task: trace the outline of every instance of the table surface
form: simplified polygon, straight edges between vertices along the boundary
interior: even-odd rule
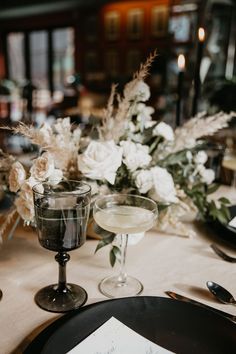
[[[140,242],[128,247],[127,262],[127,272],[139,279],[144,285],[143,295],[167,297],[165,291],[170,290],[187,296],[211,306],[236,315],[236,306],[221,304],[215,300],[206,288],[206,281],[211,280],[221,284],[236,296],[236,265],[224,261],[214,254],[210,247],[211,242],[215,242],[231,255],[236,257],[236,249],[219,241],[206,227],[194,222],[189,222],[188,227],[196,231],[196,235],[190,238],[182,237],[173,234],[161,233],[154,230],[148,232]],[[34,295],[42,287],[57,282],[58,276],[58,266],[54,258],[54,253],[40,247],[36,233],[30,228],[19,227],[11,240],[4,242],[1,248],[0,267],[0,287],[4,295],[0,303],[0,350],[1,354],[16,354],[21,353],[36,335],[49,324],[61,316],[61,314],[50,313],[39,308],[34,301]],[[98,291],[98,284],[101,279],[115,272],[109,264],[109,247],[104,248],[94,254],[98,240],[88,239],[86,243],[79,249],[70,252],[71,258],[67,266],[67,280],[78,284],[85,288],[88,294],[87,304],[108,299]],[[222,195],[226,195],[224,189]]]

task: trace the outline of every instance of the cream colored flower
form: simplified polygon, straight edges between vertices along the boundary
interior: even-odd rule
[[[26,222],[30,222],[34,220],[34,207],[33,198],[26,192],[22,191],[15,201],[15,204],[17,211],[24,221],[25,220]]]
[[[54,170],[54,162],[53,158],[51,154],[47,152],[45,152],[39,157],[35,160],[30,170],[31,176],[37,180],[41,181],[45,180],[53,174]]]
[[[49,145],[52,141],[51,142],[53,134],[51,127],[48,123],[44,123],[40,129],[39,128],[38,136],[42,145],[42,146],[47,145]]]
[[[52,185],[56,185],[61,181],[63,177],[63,173],[62,170],[58,169],[54,169],[54,170],[50,176],[49,175],[48,182]]]
[[[20,188],[26,177],[26,173],[24,168],[22,164],[21,163],[17,161],[18,162],[14,162],[11,168],[9,176],[9,187],[11,192],[17,192]]]
[[[161,136],[168,141],[173,141],[174,139],[174,133],[172,127],[164,122],[160,122],[160,123],[156,125],[156,126],[153,130],[153,135],[156,136]]]
[[[148,85],[143,81],[141,80],[137,80],[135,83],[132,81],[126,84],[124,90],[124,96],[128,96],[132,95],[132,99],[136,99],[138,101],[143,101],[141,102],[147,101],[150,97],[150,89]]]
[[[114,184],[117,170],[120,167],[122,159],[122,149],[116,145],[114,141],[111,140],[102,142],[98,141],[91,141],[84,153],[78,156],[78,169],[83,173],[85,177],[93,179],[102,180],[107,180],[109,183]]]
[[[62,136],[66,133],[70,132],[71,131],[71,127],[70,118],[68,117],[64,118],[57,119],[56,123],[54,124],[55,130],[56,128],[57,133],[61,134]]]
[[[215,174],[214,170],[206,168],[205,167],[204,165],[198,165],[198,172],[201,177],[202,182],[208,184],[208,185],[212,183],[213,182],[215,178]]]
[[[150,192],[149,195],[154,200],[166,203],[177,203],[178,199],[176,195],[176,191],[173,179],[170,173],[164,168],[163,168],[156,166],[151,169],[152,174],[153,178],[153,187]]]
[[[153,185],[153,181],[152,172],[149,170],[139,170],[135,175],[135,183],[140,193],[143,194],[147,193],[152,187]]]
[[[147,106],[143,103],[138,103],[136,106],[136,110],[135,114],[137,114],[137,119],[138,121],[143,123],[144,125],[147,122],[152,120],[152,118],[151,116],[154,112],[155,111],[153,107]]]
[[[124,158],[123,161],[126,165],[129,170],[133,172],[137,170],[138,168],[142,168],[147,167],[149,163],[150,163],[152,158],[149,154],[149,148],[147,145],[143,145],[139,143],[135,143],[131,141],[121,141],[120,144],[122,146],[123,150],[123,154]]]
[[[206,162],[208,158],[208,156],[205,151],[201,150],[202,151],[198,151],[198,152],[194,158],[194,162],[197,164],[199,164],[204,165]]]

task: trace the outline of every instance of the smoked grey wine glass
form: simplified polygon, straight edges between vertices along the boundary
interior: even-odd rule
[[[83,305],[87,299],[87,292],[80,286],[75,284],[67,283],[66,278],[66,264],[70,257],[67,252],[78,248],[82,246],[86,239],[86,231],[90,208],[91,190],[89,185],[80,181],[64,180],[56,184],[42,182],[33,187],[35,218],[39,242],[42,247],[52,251],[57,252],[55,258],[59,265],[59,279],[57,284],[47,286],[38,291],[35,296],[35,300],[38,306],[48,311],[55,312],[66,312],[77,308]]]

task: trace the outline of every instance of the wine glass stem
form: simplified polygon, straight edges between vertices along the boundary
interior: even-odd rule
[[[55,257],[56,260],[59,264],[59,275],[58,286],[58,290],[66,292],[68,290],[67,286],[66,275],[66,263],[69,261],[70,257],[68,253],[64,252],[59,252]]]
[[[121,234],[121,243],[120,247],[121,253],[120,265],[120,269],[119,273],[118,278],[119,283],[124,284],[126,283],[127,278],[127,274],[125,268],[126,256],[127,250],[128,238],[128,234]]]

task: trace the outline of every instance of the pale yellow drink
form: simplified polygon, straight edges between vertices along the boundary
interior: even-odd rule
[[[97,224],[102,228],[108,231],[118,234],[126,234],[139,233],[144,232],[150,229],[153,225],[155,216],[153,212],[149,210],[139,207],[119,205],[117,205],[104,209],[99,210],[94,214],[94,218]]]

